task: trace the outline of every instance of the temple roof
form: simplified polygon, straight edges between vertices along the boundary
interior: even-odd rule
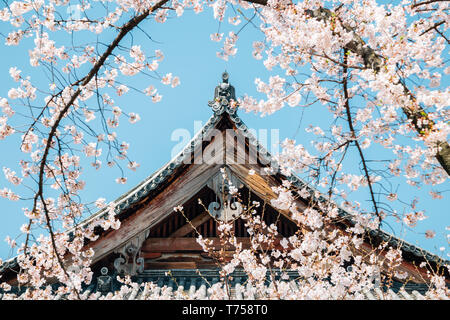
[[[136,205],[153,198],[164,190],[173,180],[174,175],[178,174],[187,167],[185,159],[191,156],[197,148],[201,148],[204,141],[204,137],[209,135],[213,129],[218,128],[219,123],[226,127],[233,127],[243,136],[248,139],[249,144],[258,151],[258,157],[266,163],[270,163],[277,167],[276,161],[269,152],[264,148],[237,114],[238,105],[236,100],[234,87],[228,83],[228,74],[224,73],[221,83],[216,87],[214,99],[207,104],[212,108],[213,114],[203,127],[192,139],[183,150],[161,168],[114,201],[116,215],[120,217],[123,213],[129,211]],[[450,262],[439,257],[380,229],[367,231],[368,235],[373,238],[388,242],[392,247],[398,247],[412,260],[425,260],[441,265],[450,264]],[[301,189],[306,188],[311,198],[319,202],[325,202],[329,201],[315,189],[311,187],[300,178],[294,174],[286,176],[278,172],[276,176],[282,180],[287,180],[295,187]],[[80,225],[86,225],[95,219],[108,216],[107,209],[103,209],[84,220]],[[354,224],[351,214],[338,206],[338,215],[350,224]],[[16,258],[4,262],[0,269],[0,273],[10,268],[17,267]],[[72,231],[68,231],[70,235]]]
[[[206,269],[198,270],[171,270],[169,274],[166,270],[146,270],[137,277],[134,280],[142,286],[137,286],[123,294],[123,300],[129,300],[168,299],[171,294],[178,299],[207,299],[211,297],[211,291],[210,287],[219,283],[219,274],[218,270]],[[384,286],[377,287],[371,290],[363,290],[357,299],[364,300],[428,300],[435,299],[450,300],[444,295],[431,297],[427,295],[428,287],[424,284],[418,284],[410,283],[404,284],[394,280],[391,286],[388,288]],[[250,299],[252,300],[260,298],[253,293],[252,286],[247,280],[248,278],[247,274],[241,270],[236,270],[229,275],[233,277],[229,284],[231,294],[230,299],[245,300]],[[122,284],[112,277],[107,277],[106,280],[112,281],[106,290],[99,290],[97,281],[93,281],[89,286],[85,287],[81,293],[82,299],[97,300],[108,299],[108,295],[120,292]],[[278,285],[283,284],[288,287],[288,291],[297,292],[301,286],[297,273],[293,271],[287,271],[285,279],[281,281]],[[149,290],[144,284],[152,283],[156,285],[153,290]],[[14,287],[13,292],[20,294],[25,288],[20,289]],[[52,289],[56,292],[58,285],[53,285]],[[266,286],[271,287],[271,282],[267,281]],[[279,281],[281,280],[279,275],[274,278]],[[2,299],[2,293],[0,288],[0,299]],[[61,295],[58,299],[65,299]],[[317,297],[311,296],[311,300]]]
[[[273,167],[278,167],[277,161],[272,156],[269,152],[256,138],[238,115],[237,113],[238,105],[229,102],[235,99],[235,91],[234,87],[228,84],[229,75],[225,72],[222,77],[224,82],[220,84],[216,87],[214,100],[210,101],[208,104],[212,109],[214,113],[203,127],[192,139],[183,150],[156,172],[152,174],[137,185],[114,201],[116,205],[115,213],[119,214],[147,197],[154,190],[165,183],[183,163],[184,159],[192,154],[197,147],[201,146],[203,139],[225,116],[235,126],[244,137],[248,138],[249,143],[253,145],[263,159],[265,163],[271,163]],[[387,242],[394,247],[401,247],[402,250],[411,254],[419,258],[423,258],[429,261],[444,264],[450,264],[450,260],[445,260],[423,249],[380,229],[368,230],[370,236]],[[300,178],[294,174],[287,176],[277,173],[282,179],[288,180],[294,187],[300,189],[307,188],[311,198],[320,202],[325,202],[329,201],[316,189],[311,187]],[[338,215],[353,224],[352,215],[338,206]],[[102,210],[85,220],[86,223],[99,216],[106,215],[106,210]],[[224,88],[223,83],[229,85]],[[315,196],[319,193],[319,197]]]

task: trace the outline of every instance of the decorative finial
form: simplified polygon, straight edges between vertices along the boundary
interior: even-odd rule
[[[235,113],[238,106],[237,104],[234,87],[229,83],[229,75],[226,71],[222,73],[222,82],[215,88],[214,99],[213,101],[209,101],[208,104],[213,110],[217,116],[225,111],[231,114]]]
[[[223,83],[228,83],[229,75],[226,71],[223,73],[222,72],[222,77]]]

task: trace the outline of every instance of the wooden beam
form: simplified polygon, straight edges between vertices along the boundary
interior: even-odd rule
[[[195,238],[184,238],[150,238],[145,241],[140,251],[147,252],[167,252],[188,251],[200,251],[202,250],[201,246],[197,243]]]
[[[236,161],[228,161],[227,163],[232,172],[253,192],[259,197],[270,205],[272,199],[277,199],[278,195],[273,191],[272,187],[277,187],[282,184],[276,179],[275,174],[260,174],[264,171],[264,167],[257,163],[256,158],[263,163],[260,153],[255,147],[254,145],[248,144],[248,152],[246,149],[245,138],[239,130],[236,135],[238,143],[235,144],[232,136],[226,134],[226,155],[236,153],[237,158]],[[291,217],[289,210],[282,210],[276,209],[287,218],[295,223],[297,223]],[[303,202],[295,199],[295,203],[300,210],[304,210],[308,206]],[[256,174],[250,175],[249,173],[250,170],[254,170]]]
[[[193,231],[199,226],[206,222],[210,219],[212,219],[211,215],[207,212],[204,212],[199,215],[186,224],[182,226],[171,234],[169,238],[175,238],[180,237],[180,238],[188,234]]]
[[[219,169],[222,165],[224,156],[223,138],[214,136],[215,131],[211,130],[207,135],[203,136],[205,140],[211,139],[211,142],[203,148],[200,154],[209,155],[208,159],[200,164],[194,161],[186,170],[161,193],[154,197],[145,208],[138,210],[129,217],[121,222],[121,227],[118,229],[101,236],[98,240],[89,244],[85,249],[93,248],[95,252],[93,264],[109,254],[115,249],[140,233],[154,226],[160,222],[172,212],[174,207],[183,204],[190,199],[205,186],[207,182]],[[195,158],[196,152],[193,153]]]
[[[128,241],[141,232],[153,227],[160,222],[172,212],[174,207],[183,204],[194,196],[219,169],[222,166],[221,161],[225,158],[225,154],[235,148],[234,143],[229,143],[230,138],[228,136],[221,139],[214,139],[203,149],[203,154],[213,154],[212,159],[209,159],[208,163],[198,164],[192,164],[174,181],[161,193],[151,200],[147,206],[138,210],[129,217],[121,222],[121,227],[100,237],[97,241],[90,243],[86,248],[93,248],[95,252],[93,263],[103,258],[125,242]],[[237,163],[228,165],[242,180],[246,184],[260,197],[269,203],[271,199],[277,198],[270,187],[280,185],[275,177],[268,175],[263,177],[257,174],[253,176],[248,175],[248,171],[253,168],[258,173],[262,168],[260,165],[247,163],[243,164],[238,164],[246,159],[241,159],[245,153],[245,146],[240,138],[240,143],[237,143]],[[250,145],[250,152],[257,154],[255,150]],[[286,217],[290,218],[289,212],[282,212]],[[299,208],[305,207],[304,204],[299,203]],[[224,139],[228,139],[224,149]],[[242,137],[242,134],[238,131],[238,135]],[[179,234],[175,234],[175,236],[180,236],[181,230]]]
[[[159,270],[164,269],[162,270],[175,269],[197,269],[199,265],[195,262],[148,262],[150,263],[145,263],[145,270],[152,270],[156,269]]]
[[[121,226],[118,230],[114,230],[104,235],[97,240],[89,244],[87,248],[93,248],[95,252],[93,263],[100,260],[122,244],[131,239],[141,232],[156,225],[173,212],[173,208],[178,205],[182,205],[191,198],[205,185],[209,178],[219,170],[220,165],[198,165],[192,164],[183,175],[179,177],[161,193],[151,200],[149,204],[121,222]]]
[[[201,246],[197,243],[196,238],[189,238],[185,237],[183,238],[150,238],[145,241],[141,249],[144,254],[148,252],[171,252],[194,251],[202,251]],[[237,238],[238,243],[242,243],[243,249],[249,249],[251,246],[250,238]],[[220,242],[220,239],[215,237],[216,238],[208,238],[213,241],[212,246],[216,251],[222,249]],[[274,245],[274,249],[283,250],[279,243],[281,239],[276,239]],[[233,249],[233,246],[229,245],[224,249],[228,250]],[[263,245],[264,250],[268,249],[268,247]]]

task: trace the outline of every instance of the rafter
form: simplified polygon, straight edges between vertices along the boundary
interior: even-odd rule
[[[211,219],[212,219],[211,215],[207,212],[203,212],[192,220],[187,222],[189,223],[182,226],[171,234],[169,237],[172,238],[181,238],[195,230],[196,228]]]
[[[151,252],[172,252],[195,251],[202,251],[202,248],[195,238],[191,237],[185,237],[181,238],[148,238],[144,243],[141,250],[145,254]],[[240,237],[236,239],[238,243],[242,243],[242,249],[251,249],[251,243],[250,238],[246,237]],[[208,239],[212,240],[212,247],[216,250],[222,249],[219,238],[214,237]],[[279,243],[281,239],[275,239],[274,246],[271,248],[282,250],[282,248]],[[225,249],[234,249],[232,245],[228,245]],[[269,247],[262,245],[262,249],[266,249]]]

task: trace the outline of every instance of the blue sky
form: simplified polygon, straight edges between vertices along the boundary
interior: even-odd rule
[[[192,12],[186,12],[182,18],[170,19],[164,24],[147,22],[141,27],[153,38],[152,42],[141,32],[136,32],[133,37],[134,44],[141,44],[143,51],[150,52],[158,48],[164,52],[165,58],[159,70],[161,74],[171,72],[181,78],[181,85],[173,89],[163,85],[157,80],[141,77],[132,80],[134,85],[142,89],[153,83],[163,96],[162,102],[155,104],[151,102],[150,98],[137,93],[131,93],[115,100],[124,111],[140,113],[141,121],[133,125],[124,120],[117,131],[121,140],[131,142],[129,157],[141,164],[136,173],[126,169],[127,184],[121,185],[113,181],[121,175],[117,168],[104,167],[98,172],[89,167],[83,172],[83,179],[87,181],[87,188],[82,195],[87,202],[104,196],[110,202],[144,179],[171,159],[172,148],[179,142],[170,140],[173,131],[180,128],[189,130],[192,136],[194,132],[194,121],[206,122],[212,113],[206,102],[212,99],[215,87],[218,83],[222,72],[226,69],[230,75],[230,82],[235,86],[237,96],[250,95],[258,96],[254,83],[255,78],[268,79],[269,74],[260,61],[255,60],[252,56],[252,41],[263,39],[262,34],[250,25],[243,30],[237,43],[238,54],[227,62],[216,57],[216,53],[220,48],[220,44],[210,41],[210,35],[218,30],[218,22],[213,20],[212,13],[208,12],[197,15]],[[405,184],[403,180],[399,180],[391,187],[407,198],[417,197],[421,200],[420,207],[426,210],[427,220],[423,221],[412,231],[391,220],[385,230],[436,254],[443,255],[438,249],[443,246],[446,254],[449,249],[446,239],[445,227],[450,225],[448,193],[444,193],[444,200],[431,200],[426,187],[421,190],[414,189]],[[307,109],[286,107],[272,115],[261,117],[241,110],[239,114],[249,128],[260,129],[279,129],[280,139],[289,138],[310,147],[313,136],[304,130],[310,124],[326,127],[330,119],[324,106],[316,106]],[[8,235],[13,237],[19,234],[19,227],[26,221],[20,208],[32,205],[26,201],[13,202],[0,198],[0,258],[8,258],[13,254],[3,240]],[[10,87],[15,85],[8,75],[9,67],[15,65],[26,74],[29,70],[33,79],[39,79],[39,73],[29,67],[27,46],[7,47],[2,45],[0,67],[0,97],[6,97]],[[19,136],[0,141],[0,165],[10,167],[20,173],[18,162],[22,156],[18,146]],[[363,205],[369,205],[367,191],[355,193],[354,198]],[[438,233],[435,239],[425,239],[424,231],[431,228]],[[12,186],[1,175],[0,180],[0,188]],[[347,161],[351,165],[359,161],[354,152]],[[231,29],[227,26],[219,29],[226,34]],[[439,189],[450,189],[448,182]]]

